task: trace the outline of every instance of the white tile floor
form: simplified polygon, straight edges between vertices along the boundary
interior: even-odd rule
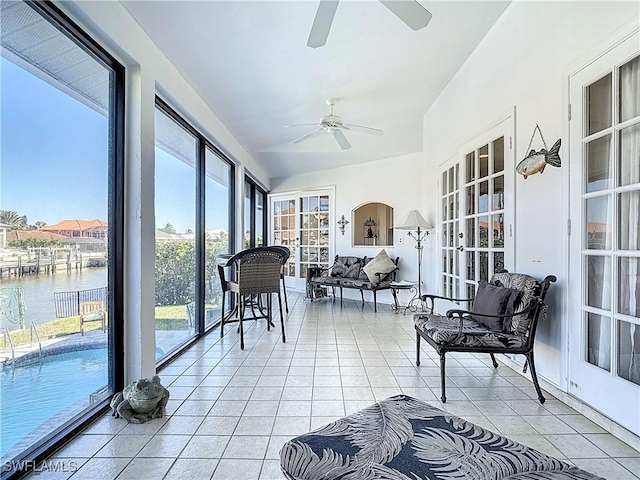
[[[264,320],[247,322],[246,350],[240,350],[236,328],[228,328],[223,340],[216,330],[159,373],[171,394],[166,417],[137,426],[105,415],[48,460],[54,465],[76,466],[75,471],[33,473],[30,478],[114,479],[247,480],[284,479],[279,467],[279,451],[284,441],[393,395],[402,393],[414,396],[466,419],[611,480],[640,479],[640,453],[636,451],[549,394],[544,405],[538,403],[531,381],[503,364],[494,371],[488,355],[447,354],[447,404],[440,404],[438,357],[425,342],[421,367],[415,368],[415,336],[411,316],[395,315],[388,305],[379,305],[375,315],[369,303],[362,309],[359,302],[345,301],[344,308],[328,299],[307,303],[300,295],[289,294],[291,312],[286,321],[287,344],[282,343],[277,315],[276,328],[267,333]]]

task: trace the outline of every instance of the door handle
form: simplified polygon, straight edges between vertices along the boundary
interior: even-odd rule
[[[457,250],[461,252],[464,251],[464,247],[461,245],[455,248],[457,249]]]

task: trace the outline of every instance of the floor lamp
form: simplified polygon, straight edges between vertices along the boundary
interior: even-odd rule
[[[406,307],[415,312],[419,306],[422,310],[421,272],[422,268],[422,242],[427,235],[429,235],[429,230],[433,228],[423,217],[418,210],[410,210],[400,221],[395,227],[395,229],[402,230],[408,230],[407,235],[413,238],[416,242],[416,248],[418,252],[418,287],[416,293]]]

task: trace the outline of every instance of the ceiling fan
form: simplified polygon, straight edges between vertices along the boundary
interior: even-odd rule
[[[432,18],[432,14],[415,0],[378,0],[387,8],[414,31],[426,27]],[[339,0],[320,0],[308,40],[307,45],[312,48],[317,48],[326,44],[328,36],[338,4]]]
[[[314,126],[318,128],[293,141],[294,144],[299,143],[307,139],[321,134],[324,132],[331,134],[339,145],[343,151],[352,147],[342,130],[351,130],[380,136],[384,133],[381,129],[351,124],[346,124],[342,122],[342,118],[333,114],[333,108],[338,100],[337,98],[326,99],[326,103],[330,108],[330,114],[322,117],[318,124],[302,124],[285,126],[285,128],[305,126]]]

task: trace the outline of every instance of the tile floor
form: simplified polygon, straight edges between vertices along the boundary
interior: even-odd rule
[[[388,305],[379,305],[375,315],[369,303],[362,309],[359,302],[345,301],[345,308],[328,299],[307,303],[301,295],[289,294],[291,312],[286,322],[287,343],[282,344],[278,321],[275,330],[266,331],[264,320],[247,323],[246,349],[241,352],[235,328],[229,328],[222,340],[216,330],[159,373],[171,394],[166,417],[139,426],[105,415],[48,460],[75,470],[32,474],[29,478],[115,479],[246,480],[284,479],[279,467],[279,450],[285,441],[392,395],[403,393],[431,402],[438,407],[611,480],[640,479],[640,454],[549,394],[544,405],[538,403],[531,381],[503,364],[494,371],[488,355],[451,354],[447,355],[447,404],[440,404],[438,357],[426,343],[421,367],[414,367],[415,342],[411,316],[395,315]]]

